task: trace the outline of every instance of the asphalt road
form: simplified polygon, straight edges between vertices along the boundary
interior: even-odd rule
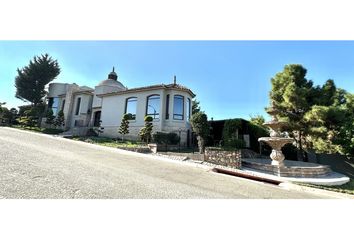
[[[16,199],[20,198],[31,199],[35,198],[56,199],[68,198],[101,199],[112,198],[116,199],[137,198],[159,199],[164,198],[172,199],[189,198],[197,199],[214,198],[222,199],[227,198],[256,198],[260,199],[279,198],[303,199],[314,198],[322,198],[324,196],[292,190],[288,190],[277,186],[224,175],[211,172],[206,169],[176,162],[163,160],[159,158],[75,141],[52,136],[13,129],[0,127],[0,198]]]

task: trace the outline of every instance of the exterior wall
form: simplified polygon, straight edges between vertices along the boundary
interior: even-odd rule
[[[160,110],[159,108],[160,115],[160,119],[153,120],[153,132],[161,131],[161,102],[162,104],[161,97],[163,90],[154,90],[153,91],[149,91],[133,93],[111,96],[103,97],[102,103],[102,107],[101,118],[102,122],[101,126],[104,127],[104,131],[102,135],[109,137],[119,137],[118,130],[121,123],[122,118],[125,113],[125,109],[126,99],[132,97],[137,97],[136,120],[129,120],[129,134],[124,137],[130,139],[138,139],[138,134],[140,130],[144,125],[144,119],[146,112],[146,105],[147,97],[150,95],[156,94],[160,95]]]
[[[81,121],[82,125],[79,126],[88,126],[89,123],[91,118],[91,113],[88,111],[91,109],[92,101],[92,96],[87,94],[75,94],[73,98],[72,116],[71,121],[71,125],[69,126],[74,127],[75,125],[75,121]],[[76,110],[78,102],[78,98],[81,98],[79,112],[76,116]]]
[[[182,145],[186,145],[187,143],[187,139],[188,129],[190,135],[192,131],[191,129],[191,125],[189,121],[189,119],[187,119],[187,101],[188,97],[192,102],[192,95],[191,97],[188,93],[181,91],[174,90],[170,90],[165,92],[165,97],[168,93],[170,95],[169,106],[169,119],[165,119],[166,107],[166,101],[165,99],[163,103],[164,115],[164,119],[162,127],[162,131],[165,132],[174,132],[178,134],[180,136]],[[180,95],[184,97],[184,116],[183,120],[179,120],[173,119],[174,107],[174,96],[176,95]],[[192,110],[190,105],[190,114]]]
[[[182,90],[174,89],[159,89],[151,90],[147,89],[143,91],[127,93],[119,95],[105,96],[102,98],[96,96],[99,94],[121,91],[120,87],[105,85],[96,86],[93,95],[78,92],[84,89],[75,84],[51,83],[49,86],[48,98],[53,97],[59,98],[58,111],[62,109],[64,99],[65,101],[64,111],[65,121],[65,130],[69,130],[75,128],[75,121],[81,121],[80,127],[89,127],[93,126],[94,120],[94,113],[101,110],[101,125],[104,129],[101,135],[108,137],[121,137],[118,133],[118,129],[121,123],[121,119],[125,113],[126,103],[126,99],[132,97],[137,97],[136,120],[130,120],[129,129],[130,133],[124,138],[137,140],[139,138],[138,134],[140,130],[144,125],[144,118],[146,114],[147,97],[155,94],[160,96],[159,119],[154,119],[153,124],[153,132],[176,132],[181,138],[181,146],[186,145],[187,139],[187,133],[191,134],[191,127],[187,115],[187,99],[192,100],[192,96],[188,93]],[[180,95],[184,97],[184,116],[183,120],[179,120],[173,119],[174,95]],[[169,108],[169,119],[166,119],[166,97],[168,93],[170,95]],[[81,100],[79,114],[76,115],[76,109],[77,101],[80,96]],[[191,113],[191,105],[189,110]]]
[[[122,90],[118,87],[110,86],[101,85],[103,86],[96,86],[95,88],[93,101],[92,106],[94,108],[101,107],[102,105],[102,99],[96,96],[97,94],[101,94],[113,92],[119,91]]]
[[[140,130],[144,125],[144,119],[146,112],[147,97],[155,94],[160,95],[160,106],[159,111],[160,115],[158,119],[153,120],[153,133],[158,131],[163,132],[175,132],[181,136],[181,144],[185,146],[187,139],[187,131],[191,129],[189,122],[186,118],[187,106],[187,98],[193,99],[189,94],[182,91],[172,90],[166,91],[164,88],[159,90],[147,90],[143,92],[130,93],[126,94],[109,96],[104,96],[102,99],[102,112],[101,118],[102,122],[101,126],[104,128],[102,136],[111,137],[121,137],[118,133],[118,129],[120,125],[122,117],[125,112],[126,99],[132,97],[137,97],[137,101],[136,120],[130,120],[129,129],[130,133],[125,136],[126,139],[138,139],[138,134]],[[173,95],[180,95],[184,96],[184,120],[173,120]],[[169,112],[169,119],[166,119],[166,95],[170,93]]]
[[[49,85],[47,98],[56,97],[58,97],[58,95],[66,94],[68,88],[70,84],[62,83],[50,83]]]

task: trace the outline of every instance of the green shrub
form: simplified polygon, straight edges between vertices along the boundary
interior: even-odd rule
[[[176,133],[170,132],[171,133],[155,132],[157,133],[153,134],[154,141],[159,144],[164,144],[168,145],[169,144],[174,145],[179,143],[180,139],[180,138]]]
[[[240,149],[245,147],[245,141],[241,139],[231,138],[224,141],[224,147],[231,148]]]
[[[145,124],[143,128],[139,131],[139,135],[142,141],[149,143],[151,139],[151,135],[153,127],[152,120],[153,122],[153,118],[150,116],[145,116],[144,120]]]
[[[225,147],[238,149],[246,147],[245,146],[245,141],[241,139],[238,139],[238,130],[242,127],[242,123],[240,119],[232,119],[225,121],[225,122],[223,130],[223,137],[222,135],[223,142],[223,146]]]

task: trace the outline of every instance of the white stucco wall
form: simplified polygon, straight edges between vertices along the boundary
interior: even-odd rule
[[[67,89],[70,84],[62,83],[50,83],[48,89],[48,93],[47,97],[49,98],[54,97],[58,97],[58,95],[66,94],[67,90]]]
[[[131,120],[129,126],[130,133],[124,137],[128,139],[138,139],[138,133],[144,125],[144,119],[146,112],[147,97],[155,94],[160,95],[159,119],[155,119],[153,122],[153,132],[161,131],[164,132],[176,132],[178,135],[181,129],[181,141],[184,145],[186,141],[187,130],[190,130],[190,125],[186,118],[187,106],[187,98],[192,99],[192,96],[184,91],[159,89],[160,90],[148,90],[141,92],[122,94],[120,95],[106,96],[102,98],[102,108],[101,119],[102,121],[101,126],[105,128],[102,136],[111,137],[121,137],[118,133],[118,129],[120,125],[122,117],[125,112],[126,99],[132,97],[137,97],[137,103],[136,120]],[[180,95],[184,96],[184,120],[173,120],[173,105],[174,95]],[[166,113],[166,95],[170,93],[169,110],[169,119],[165,119]]]
[[[75,94],[73,100],[74,100],[73,104],[72,113],[71,123],[71,127],[74,127],[75,125],[75,121],[78,120],[82,120],[82,122],[83,126],[87,126],[90,120],[91,116],[90,112],[89,114],[87,110],[91,109],[92,99],[92,95],[84,94]],[[79,112],[76,116],[76,111],[78,102],[78,98],[81,98],[79,110]]]

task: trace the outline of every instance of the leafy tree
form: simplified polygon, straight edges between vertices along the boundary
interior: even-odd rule
[[[52,125],[54,123],[55,117],[53,113],[52,109],[48,109],[47,112],[46,116],[46,120],[45,123],[49,125]]]
[[[64,114],[62,110],[61,109],[58,113],[56,118],[55,119],[53,124],[55,125],[53,126],[59,127],[63,127],[65,124],[65,118]]]
[[[197,135],[198,144],[199,150],[200,153],[204,153],[205,149],[205,142],[210,133],[210,127],[207,119],[207,115],[203,112],[198,112],[194,114],[193,114],[190,121],[191,121],[191,123],[193,130]]]
[[[354,155],[354,113],[354,94],[346,93],[341,89],[337,89],[335,94],[334,92],[331,106],[320,106],[316,105],[304,116],[310,127],[309,135],[308,137],[312,145],[311,147],[320,152],[333,153],[338,153]]]
[[[259,126],[263,126],[263,125],[265,122],[265,118],[261,115],[257,115],[255,116],[251,116],[250,122],[254,124]]]
[[[29,64],[21,69],[17,69],[17,75],[15,79],[16,94],[15,96],[21,100],[31,102],[35,106],[42,102],[43,99],[46,94],[45,86],[56,78],[60,73],[60,68],[57,60],[53,60],[47,53],[43,55],[34,57],[33,60],[30,60]]]
[[[122,135],[122,141],[124,140],[124,136],[127,134],[129,134],[129,119],[131,119],[131,114],[124,114],[122,119],[121,122],[120,129],[119,127],[118,133]]]
[[[306,113],[304,117],[310,126],[308,139],[309,138],[312,145],[311,147],[321,152],[326,152],[330,153],[343,152],[342,148],[338,141],[340,139],[340,135],[341,129],[345,122],[345,110],[338,107],[332,106],[315,106],[310,111]]]
[[[200,104],[200,102],[195,99],[193,99],[192,102],[192,115],[197,113],[201,111]]]
[[[308,126],[304,119],[304,115],[311,109],[311,104],[314,100],[315,91],[313,87],[313,82],[305,78],[307,71],[302,65],[296,64],[289,64],[284,67],[283,71],[278,73],[271,79],[272,87],[270,94],[270,99],[274,108],[279,109],[279,118],[288,122],[286,129],[295,140],[300,151],[299,154],[299,159],[303,160],[303,146],[305,142],[305,137],[308,132]]]
[[[305,78],[306,74],[306,69],[297,64],[286,65],[282,72],[276,74],[272,80],[272,90],[270,93],[270,98],[274,107],[279,111],[278,118],[288,121],[288,125],[284,130],[289,131],[290,135],[294,138],[301,153],[303,147],[321,152],[331,153],[354,154],[354,120],[354,99],[353,94],[349,93],[342,89],[337,88],[333,80],[329,79],[321,86],[313,86],[313,83]],[[302,159],[303,155],[299,154],[299,158]]]
[[[143,128],[139,131],[139,135],[142,141],[147,141],[145,142],[149,143],[152,137],[151,135],[153,127],[152,120],[153,122],[153,118],[150,116],[145,116],[144,120],[145,124]]]

